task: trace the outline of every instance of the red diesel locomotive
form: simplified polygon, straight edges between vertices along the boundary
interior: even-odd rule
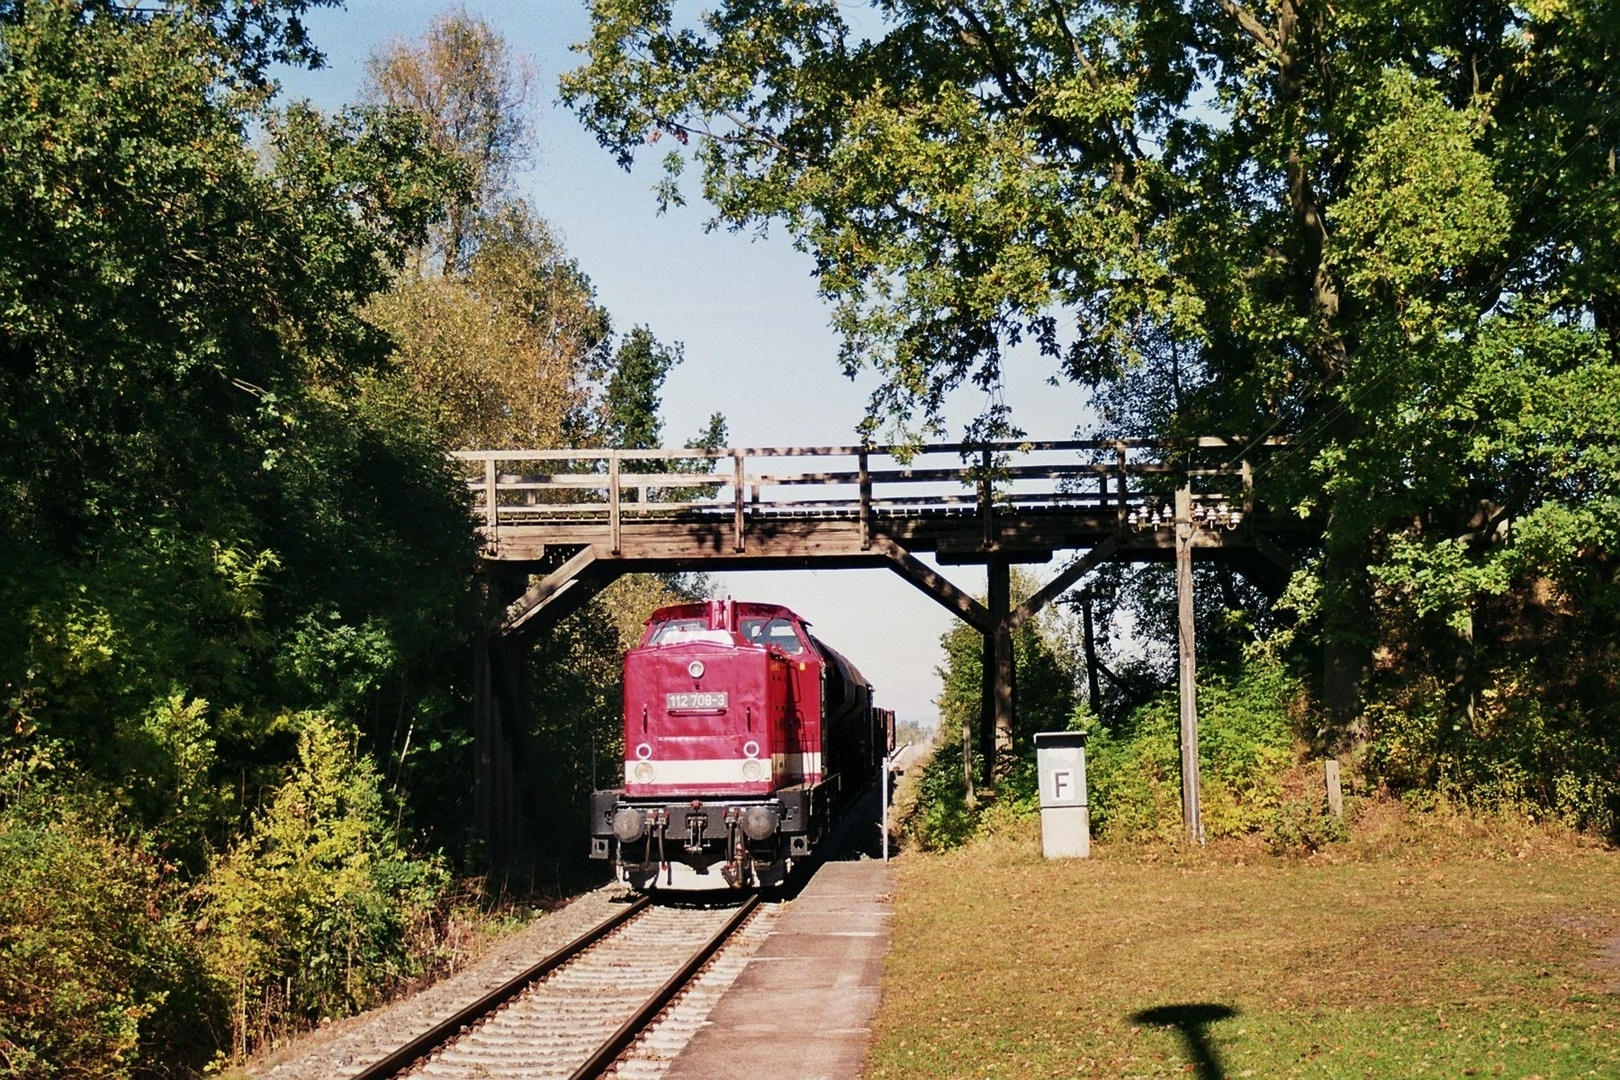
[[[811,635],[803,619],[778,605],[713,600],[658,609],[648,620],[641,644],[624,656],[624,785],[592,794],[592,858],[612,860],[619,878],[640,890],[756,887],[781,883],[797,857],[805,856],[822,840],[842,805],[872,780],[893,743],[893,713],[872,707],[872,687],[849,661]]]

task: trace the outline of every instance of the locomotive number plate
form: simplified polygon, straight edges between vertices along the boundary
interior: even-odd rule
[[[667,693],[666,698],[666,707],[668,711],[687,710],[704,710],[725,709],[728,704],[728,692],[688,692],[686,693]]]

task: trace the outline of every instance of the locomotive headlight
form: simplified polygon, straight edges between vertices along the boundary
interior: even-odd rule
[[[768,839],[776,832],[780,822],[779,815],[774,808],[766,806],[754,806],[746,810],[742,818],[742,829],[751,840],[760,841]]]
[[[653,781],[655,771],[652,765],[646,761],[642,761],[635,766],[633,772],[633,777],[637,783],[645,784]]]
[[[757,781],[761,779],[764,773],[763,763],[756,759],[748,759],[743,763],[742,774],[745,781]]]
[[[620,809],[613,815],[612,826],[615,837],[622,843],[630,843],[640,838],[644,831],[644,820],[642,812],[633,808],[625,807]]]
[[[689,663],[687,670],[690,676],[694,679],[698,679],[704,674],[705,668],[702,662],[698,660],[694,660]]]

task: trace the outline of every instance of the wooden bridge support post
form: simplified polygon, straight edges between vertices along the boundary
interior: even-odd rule
[[[515,767],[515,739],[521,718],[509,715],[519,695],[512,686],[512,645],[493,634],[484,635],[474,647],[474,813],[476,833],[484,845],[485,862],[492,867],[509,865],[523,848],[522,818]]]
[[[991,627],[985,632],[982,659],[984,673],[980,747],[982,773],[986,783],[992,783],[1011,760],[1015,683],[1015,665],[1010,596],[1010,561],[1003,559],[991,559],[987,565],[987,598]]]
[[[529,636],[492,627],[475,643],[473,697],[474,773],[474,828],[485,848],[485,862],[492,868],[508,867],[523,855],[526,843],[520,783],[522,754],[527,705],[527,665]],[[497,574],[490,585],[505,601],[522,586]]]
[[[1196,843],[1203,843],[1204,837],[1201,821],[1196,686],[1192,558],[1192,543],[1194,531],[1190,486],[1177,489],[1175,500],[1175,540],[1176,588],[1178,608],[1178,661],[1180,716],[1180,752],[1183,822],[1189,838]]]
[[[1093,615],[1093,594],[1088,586],[1080,595],[1082,618],[1083,646],[1087,677],[1088,695],[1088,704],[1093,717],[1100,716],[1101,706],[1101,697]]]

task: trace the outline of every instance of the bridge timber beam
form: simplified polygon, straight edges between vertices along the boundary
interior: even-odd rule
[[[874,543],[874,548],[884,555],[891,569],[949,611],[982,633],[992,633],[995,623],[994,614],[976,599],[892,541],[885,540]]]
[[[540,616],[546,624],[554,624],[576,610],[618,577],[623,572],[613,567],[611,561],[599,559],[593,547],[585,547],[527,589],[523,595],[506,607],[498,631],[499,636],[506,637],[521,634],[528,628],[538,628]]]

